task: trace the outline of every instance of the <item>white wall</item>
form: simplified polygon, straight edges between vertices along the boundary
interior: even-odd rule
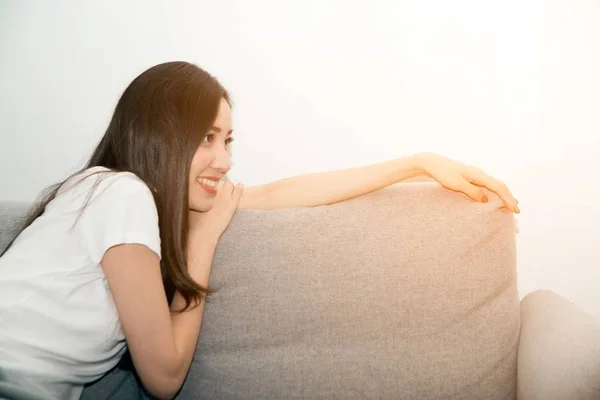
[[[301,173],[367,164],[422,151],[433,151],[478,166],[507,182],[521,203],[518,266],[522,295],[538,288],[552,288],[600,317],[600,184],[597,175],[600,165],[600,3],[594,0],[543,0],[369,1],[364,3],[315,1],[225,1],[197,2],[115,1],[93,2],[43,1],[0,1],[0,200],[32,200],[39,190],[81,166],[102,134],[119,94],[134,76],[155,63],[177,59],[193,61],[217,76],[234,95],[236,135],[233,178],[250,185]]]

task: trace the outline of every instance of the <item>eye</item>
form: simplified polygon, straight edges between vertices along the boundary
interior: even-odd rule
[[[214,134],[208,134],[204,136],[202,140],[202,144],[209,144],[213,142],[214,140]],[[234,141],[234,137],[230,137],[225,140],[225,145],[228,146]]]

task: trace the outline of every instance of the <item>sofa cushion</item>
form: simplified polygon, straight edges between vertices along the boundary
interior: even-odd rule
[[[259,398],[364,399],[515,399],[516,391],[517,352],[520,326],[519,297],[517,290],[514,217],[491,192],[489,203],[476,203],[460,193],[452,192],[435,183],[404,183],[336,204],[311,208],[268,211],[239,209],[219,243],[214,260],[210,286],[218,291],[208,299],[196,356],[179,398],[255,399]]]
[[[7,202],[5,203],[0,203],[0,254],[2,254],[5,249],[17,233],[24,221],[32,205],[29,203]]]

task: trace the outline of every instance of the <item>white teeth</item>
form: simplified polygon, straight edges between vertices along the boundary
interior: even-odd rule
[[[218,182],[211,180],[203,178],[200,178],[199,180],[198,178],[198,182],[205,185],[215,188],[216,187]]]

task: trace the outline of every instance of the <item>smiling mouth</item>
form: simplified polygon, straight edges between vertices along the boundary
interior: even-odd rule
[[[202,178],[197,178],[196,181],[202,189],[203,189],[207,192],[212,195],[216,195],[217,191],[216,187],[218,182],[212,179]]]
[[[198,177],[197,182],[203,185],[210,186],[208,187],[216,188],[218,181],[211,180],[206,178],[199,178]]]

